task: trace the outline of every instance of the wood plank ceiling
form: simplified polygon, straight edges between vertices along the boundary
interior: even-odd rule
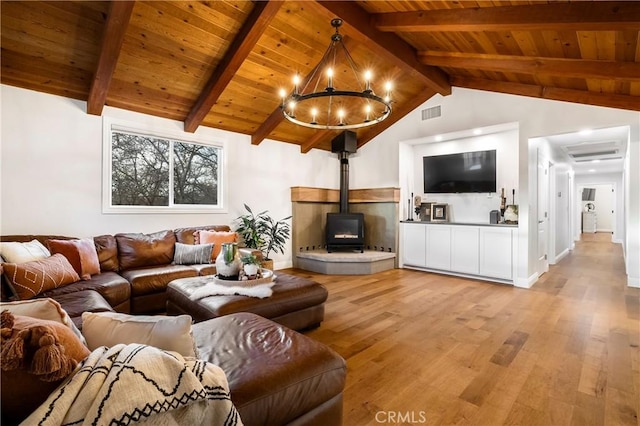
[[[280,113],[278,91],[282,87],[290,89],[293,74],[307,76],[321,59],[333,32],[329,21],[336,16],[346,21],[341,31],[357,65],[374,69],[374,90],[381,93],[383,81],[393,80],[393,111],[389,119],[373,127],[357,130],[360,147],[437,93],[449,95],[453,86],[640,111],[640,2],[454,1],[308,1],[260,2],[221,0],[213,1],[113,1],[1,1],[1,82],[6,84],[87,101],[87,113],[101,115],[104,104],[185,122],[185,130],[192,132],[202,125],[251,135],[254,145],[267,138],[299,145],[302,153],[314,148],[328,150],[335,131],[307,129],[287,122]],[[344,73],[337,72],[336,84]]]

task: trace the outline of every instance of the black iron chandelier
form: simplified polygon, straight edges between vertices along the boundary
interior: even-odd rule
[[[373,125],[385,120],[391,114],[391,82],[386,82],[385,87],[385,97],[375,95],[371,85],[372,73],[368,70],[361,74],[343,42],[343,38],[338,29],[343,23],[342,19],[335,18],[330,23],[335,29],[335,33],[331,37],[331,42],[318,65],[314,68],[304,86],[300,89],[301,79],[299,75],[295,75],[293,79],[293,91],[287,96],[285,89],[280,89],[281,107],[284,117],[291,122],[308,128],[336,130],[357,129]],[[334,83],[334,79],[336,68],[336,59],[342,53],[354,77],[353,84],[361,87],[362,91],[338,89]],[[343,75],[345,80],[350,77]],[[327,79],[322,77],[323,72]]]

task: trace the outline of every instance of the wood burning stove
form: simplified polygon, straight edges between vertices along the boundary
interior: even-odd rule
[[[361,213],[328,213],[326,227],[326,241],[327,251],[330,252],[334,249],[339,248],[351,248],[358,249],[363,253],[364,245],[364,215]]]
[[[356,133],[351,131],[345,131],[332,140],[332,153],[339,153],[341,174],[340,177],[340,213],[327,213],[326,230],[326,246],[328,252],[336,248],[352,248],[359,249],[363,253],[364,245],[364,215],[361,213],[348,213],[348,206],[349,153],[355,153],[357,148]]]

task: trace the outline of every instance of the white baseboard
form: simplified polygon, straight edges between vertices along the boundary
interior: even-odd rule
[[[565,249],[565,250],[558,255],[557,255],[555,259],[555,263],[557,263],[560,261],[570,253],[570,251],[569,249]]]
[[[621,239],[613,239],[612,242],[618,244],[623,244],[623,240]]]
[[[540,277],[536,271],[534,274],[527,278],[517,278],[514,282],[514,286],[516,287],[523,288],[527,289],[532,287],[538,279]]]
[[[601,233],[613,233],[613,230],[611,229],[596,229],[596,232]]]
[[[628,287],[639,288],[640,288],[640,277],[632,277],[628,276],[627,281],[627,283]]]

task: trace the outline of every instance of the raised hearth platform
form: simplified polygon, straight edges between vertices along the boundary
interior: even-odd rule
[[[329,253],[325,250],[314,250],[312,251],[302,251],[297,254],[297,267],[301,269],[323,274],[338,275],[366,275],[384,271],[394,269],[396,253],[378,251],[366,250],[362,253],[359,250],[355,251],[340,251]]]

